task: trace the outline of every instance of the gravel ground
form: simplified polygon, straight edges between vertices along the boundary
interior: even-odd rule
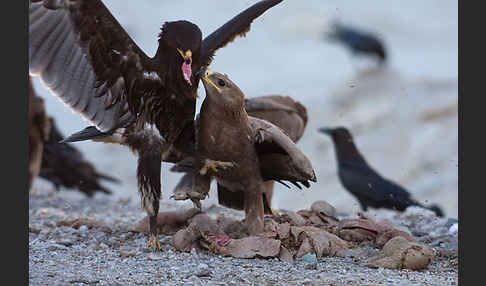
[[[372,269],[365,266],[366,262],[352,257],[324,257],[314,261],[296,261],[291,264],[276,259],[238,259],[201,252],[182,253],[177,251],[169,244],[171,236],[158,235],[164,251],[153,254],[146,246],[147,238],[142,234],[129,231],[145,214],[140,210],[138,200],[117,198],[101,194],[89,199],[76,192],[56,192],[48,188],[35,188],[29,199],[29,285],[36,285],[458,285],[457,234],[452,233],[450,227],[455,221],[451,219],[439,219],[429,212],[410,207],[404,214],[397,214],[390,211],[376,211],[369,214],[379,218],[386,218],[391,220],[395,226],[406,229],[415,236],[418,241],[423,242],[434,248],[438,254],[432,264],[422,271]],[[77,229],[66,226],[58,226],[59,222],[79,218],[92,219],[102,223],[111,228],[112,232],[104,232],[102,228],[82,226]],[[208,212],[223,213],[234,216],[242,216],[240,212],[232,211],[216,206],[209,206]],[[161,210],[172,210],[187,204],[165,203],[161,204]],[[378,253],[379,249],[364,246],[363,250],[371,255]]]

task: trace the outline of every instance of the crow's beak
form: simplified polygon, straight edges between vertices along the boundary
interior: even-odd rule
[[[333,129],[331,128],[322,127],[318,129],[319,132],[324,133],[330,135],[332,134]]]

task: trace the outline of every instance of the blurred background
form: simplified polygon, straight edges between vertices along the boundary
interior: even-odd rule
[[[309,207],[312,202],[319,199],[326,200],[343,213],[356,213],[360,208],[358,202],[339,184],[333,145],[329,137],[317,132],[318,127],[347,126],[354,135],[356,144],[370,165],[385,177],[399,183],[411,192],[413,197],[426,204],[436,203],[442,207],[447,217],[458,217],[458,2],[449,0],[405,1],[359,1],[285,0],[256,20],[246,38],[239,38],[218,51],[210,69],[228,74],[249,97],[271,94],[289,95],[308,107],[309,121],[303,137],[298,144],[311,161],[319,181],[306,190],[288,189],[277,183],[273,203],[275,208],[297,210]],[[163,22],[184,19],[196,23],[205,37],[228,20],[257,1],[238,0],[230,1],[211,0],[199,1],[163,1],[147,0],[135,1],[103,0],[110,10],[139,46],[150,56],[154,55],[157,47],[157,37]],[[138,199],[136,180],[136,157],[125,147],[91,142],[74,143],[98,169],[122,180],[121,186],[104,183],[114,191],[114,197]],[[379,67],[373,59],[353,56],[345,46],[325,40],[324,34],[334,20],[376,34],[383,42],[387,50],[387,64]],[[43,87],[38,79],[34,77],[34,87],[40,96],[44,97],[48,114],[54,117],[65,136],[89,125],[78,115],[73,113]],[[163,200],[167,201],[181,174],[169,173],[170,164],[164,162],[162,172]],[[45,180],[37,179],[34,187],[40,188],[50,186]],[[204,97],[204,89],[200,84],[198,109]],[[202,203],[208,207],[217,197],[210,193],[210,198]],[[184,205],[190,202],[176,202]]]

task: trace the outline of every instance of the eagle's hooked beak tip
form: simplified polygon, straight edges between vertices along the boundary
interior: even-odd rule
[[[177,50],[178,52],[186,63],[186,64],[190,64],[192,59],[192,51],[190,50],[185,51],[187,52],[183,52],[181,49],[177,48]]]

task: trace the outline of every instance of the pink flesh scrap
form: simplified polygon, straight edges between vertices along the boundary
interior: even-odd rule
[[[229,241],[231,239],[230,237],[226,235],[221,235],[221,234],[217,236],[215,240],[218,246],[222,247],[226,245]]]
[[[183,76],[187,83],[191,86],[192,86],[192,84],[190,80],[192,73],[191,65],[192,63],[192,59],[191,59],[189,64],[188,64],[184,61],[182,65],[182,70]]]

